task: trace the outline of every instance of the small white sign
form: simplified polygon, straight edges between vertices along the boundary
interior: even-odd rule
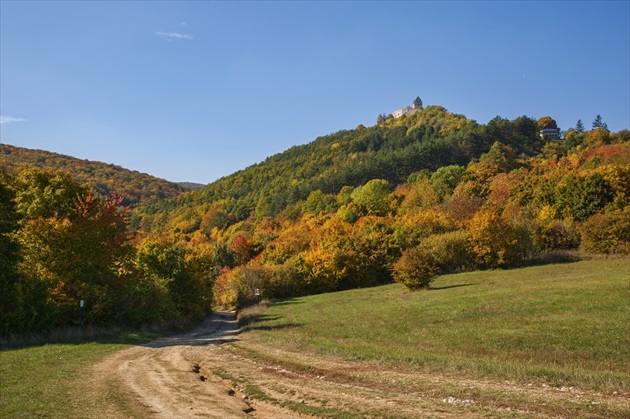
[[[84,307],[84,300],[80,300],[80,307]]]
[[[256,296],[260,296],[260,291],[257,287],[254,291],[254,295]]]

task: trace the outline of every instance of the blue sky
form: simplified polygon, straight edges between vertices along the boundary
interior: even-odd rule
[[[10,145],[48,150],[81,158],[112,163],[169,180],[208,183],[289,148],[339,130],[374,124],[378,115],[409,105],[418,94],[426,105],[440,105],[484,124],[497,115],[507,118],[552,116],[563,130],[573,126],[581,118],[587,128],[598,113],[613,131],[630,128],[630,1],[604,2],[472,2],[374,2],[200,2],[104,2],[0,1],[0,141]]]

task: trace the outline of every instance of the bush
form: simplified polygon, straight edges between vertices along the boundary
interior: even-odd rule
[[[268,266],[269,272],[268,281],[264,287],[263,296],[270,298],[285,298],[303,295],[305,286],[304,277],[304,269],[303,255],[299,254],[291,258],[282,264]]]
[[[615,211],[597,214],[592,216],[580,226],[579,230],[581,235],[582,240],[580,250],[587,253],[616,254],[630,254],[630,208],[627,208],[623,211]]]
[[[474,255],[477,265],[482,269],[489,269],[511,265],[527,257],[531,248],[531,238],[525,226],[511,223],[488,210],[481,210],[475,214],[469,224],[468,229],[470,252]]]
[[[430,210],[425,212],[420,212],[404,217],[398,217],[394,228],[393,237],[397,245],[404,250],[419,245],[422,240],[429,236],[448,232],[457,229],[454,221],[446,214],[439,212]]]
[[[543,252],[559,250],[577,249],[580,240],[579,235],[572,227],[565,222],[553,219],[554,220],[546,220],[537,222],[534,226],[532,234],[534,240],[538,251]]]
[[[214,295],[215,305],[222,308],[229,309],[237,309],[248,305],[256,301],[256,297],[253,292],[257,288],[262,288],[265,282],[264,275],[266,270],[261,266],[253,268],[244,266],[239,266],[233,269],[225,268],[215,283],[218,291]]]
[[[474,259],[468,250],[468,236],[465,231],[461,230],[441,234],[433,235],[422,241],[421,246],[431,252],[439,268],[443,272],[457,272],[471,270],[474,268]]]
[[[411,290],[422,289],[429,289],[432,281],[439,272],[438,263],[430,250],[423,247],[414,247],[403,252],[402,256],[393,266],[393,270],[392,274],[396,282],[401,283]]]

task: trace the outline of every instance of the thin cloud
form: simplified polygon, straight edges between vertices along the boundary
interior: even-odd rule
[[[27,119],[13,117],[11,116],[1,116],[0,114],[0,124],[15,122],[25,122],[26,120]]]
[[[172,39],[193,39],[193,36],[191,35],[174,32],[157,32],[154,34],[158,37]]]

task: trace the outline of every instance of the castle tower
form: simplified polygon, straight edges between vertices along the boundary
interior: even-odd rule
[[[423,104],[421,99],[420,99],[418,95],[415,100],[413,102],[413,109],[423,109]]]

